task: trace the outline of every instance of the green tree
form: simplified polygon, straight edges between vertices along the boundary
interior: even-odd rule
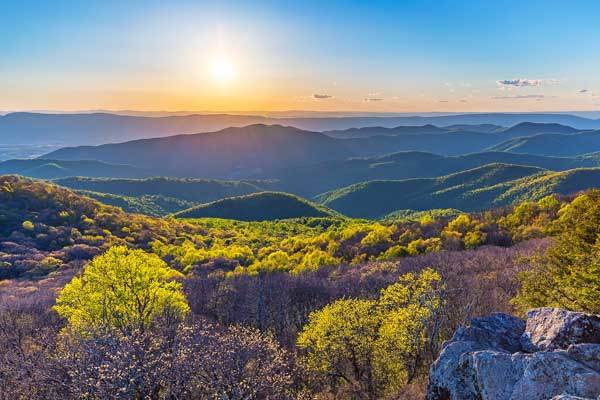
[[[331,377],[330,385],[332,389],[338,388],[350,393],[353,399],[376,399],[391,393],[414,379],[435,354],[434,345],[439,342],[439,318],[442,302],[441,291],[443,287],[440,274],[428,268],[419,275],[405,274],[395,283],[382,290],[379,300],[341,299],[310,315],[309,321],[298,338],[297,346],[306,353],[307,368],[321,376]]]
[[[532,307],[550,306],[594,313],[600,313],[600,191],[596,190],[579,196],[560,210],[557,224],[560,233],[553,245],[542,255],[531,259],[533,268],[520,274],[522,286],[518,295],[512,302],[523,311]]]
[[[374,346],[380,324],[380,316],[376,311],[377,303],[369,300],[347,299],[342,299],[328,305],[321,310],[310,315],[308,324],[298,338],[298,346],[307,351],[307,365],[310,370],[329,376],[336,380],[342,380],[355,396],[367,395],[369,399],[376,399],[375,380],[373,369]]]
[[[94,258],[84,270],[80,277],[76,277],[61,290],[53,309],[66,318],[73,329],[83,334],[91,334],[116,329],[124,333],[139,330],[143,331],[159,317],[166,316],[182,319],[189,310],[180,282],[174,280],[182,276],[179,272],[170,268],[158,256],[139,250],[133,250],[123,246],[115,246],[103,254]]]

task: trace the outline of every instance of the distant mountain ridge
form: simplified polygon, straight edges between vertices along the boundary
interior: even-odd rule
[[[493,146],[488,150],[495,151],[501,151],[526,154],[530,154],[562,157],[577,156],[600,151],[600,130],[593,130],[573,133],[569,134],[551,133],[545,133],[524,137],[518,137]]]
[[[256,177],[281,179],[281,171],[325,163],[333,166],[352,158],[381,156],[398,152],[424,152],[447,156],[455,156],[482,152],[487,150],[548,155],[576,155],[565,151],[568,147],[558,146],[562,153],[556,151],[543,152],[544,143],[530,151],[518,151],[516,145],[540,135],[558,135],[572,141],[585,135],[593,135],[593,131],[580,131],[563,125],[524,123],[492,133],[450,130],[431,126],[386,128],[382,127],[355,129],[334,132],[340,137],[332,137],[327,133],[314,132],[278,125],[251,125],[239,128],[228,128],[220,131],[187,135],[180,135],[96,146],[84,146],[59,149],[43,157],[60,160],[95,160],[112,164],[129,164],[147,170],[153,169],[157,175],[229,179],[252,178]],[[600,139],[597,147],[579,146],[582,152],[600,150]],[[581,162],[569,164],[569,168],[595,166]],[[383,160],[371,168],[381,170],[389,160]],[[515,162],[508,157],[504,159],[489,160],[489,162]],[[440,172],[447,173],[460,170],[440,168]],[[565,169],[564,166],[543,165],[555,169]],[[409,133],[416,128],[421,129],[422,133]],[[439,166],[432,164],[426,167],[435,170]],[[533,134],[513,139],[513,135]],[[547,131],[568,133],[538,133]],[[323,171],[327,175],[333,171]],[[471,164],[467,167],[478,166]]]
[[[110,164],[93,160],[75,160],[71,161],[47,159],[39,158],[41,159],[22,159],[8,160],[0,163],[0,175],[15,174],[36,178],[45,179],[51,179],[81,175],[91,177],[121,177],[134,178],[152,176],[152,171],[138,168],[129,165],[119,164]]]
[[[51,153],[46,157],[62,160],[92,159],[110,163],[121,163],[126,162],[142,168],[161,168],[161,175],[235,179],[267,170],[291,166],[315,163],[327,160],[341,159],[356,155],[350,146],[340,145],[340,139],[335,139],[316,132],[303,131],[296,128],[262,124],[236,128],[228,128],[220,131],[190,135],[181,135],[152,139],[145,139],[116,144],[64,148]]]
[[[258,115],[203,114],[150,117],[135,115],[120,115],[107,113],[69,114],[55,114],[16,112],[0,116],[0,144],[59,144],[67,146],[78,145],[93,145],[134,140],[144,138],[158,137],[214,131],[230,127],[238,127],[255,124],[273,124],[291,126],[308,131],[328,131],[377,126],[390,128],[401,126],[421,126],[431,124],[436,126],[461,125],[481,125],[490,124],[508,127],[524,122],[564,124],[579,129],[600,129],[600,120],[565,114],[554,114],[532,113],[524,114],[492,113],[424,116],[391,116],[293,117],[276,118]]]

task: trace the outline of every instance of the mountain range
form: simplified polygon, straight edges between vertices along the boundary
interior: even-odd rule
[[[490,118],[500,118],[504,122],[517,118],[516,114],[472,114],[466,115],[414,117],[360,117],[338,118],[344,120],[388,122],[400,118],[403,122],[434,119],[441,124],[356,126],[347,129],[305,130],[296,127],[262,123],[199,133],[140,139],[99,145],[64,147],[36,159],[7,161],[0,163],[0,174],[17,174],[54,181],[88,196],[129,211],[153,215],[216,216],[247,219],[244,209],[250,207],[254,219],[285,218],[275,210],[299,210],[298,202],[311,205],[310,199],[350,217],[381,218],[389,214],[404,215],[409,210],[452,209],[472,211],[509,204],[515,199],[524,200],[553,192],[563,194],[598,186],[598,169],[600,165],[600,131],[564,125],[551,120],[581,118],[556,114],[535,114],[545,122],[522,121],[512,126],[505,126]],[[119,116],[128,120],[120,129],[135,131],[138,121],[147,124],[161,122],[163,128],[177,119],[182,129],[194,127],[186,117],[137,117]],[[94,114],[101,121],[112,120],[104,114]],[[210,121],[232,122],[222,115]],[[241,125],[253,116],[235,119]],[[299,118],[306,122],[328,118]],[[90,123],[85,114],[78,114],[83,122]],[[263,218],[255,211],[265,206]],[[302,216],[315,216],[304,210]],[[587,119],[589,128],[595,120]],[[38,114],[30,114],[34,121]]]
[[[318,200],[324,205],[350,217],[367,218],[381,218],[398,210],[423,210],[443,208],[453,208],[465,211],[478,211],[506,205],[527,200],[537,200],[549,194],[571,194],[597,186],[600,182],[600,168],[585,168],[556,172],[534,167],[503,164],[489,164],[477,168],[435,178],[421,178],[402,180],[380,180],[363,182],[335,190],[318,196]]]
[[[311,131],[328,131],[367,127],[377,127],[420,126],[431,124],[439,127],[453,125],[482,125],[489,124],[507,127],[524,122],[564,124],[577,129],[600,129],[600,120],[575,115],[552,113],[493,113],[411,116],[372,116],[320,117],[313,114],[298,114],[305,117],[270,117],[259,115],[203,114],[158,116],[120,115],[105,113],[50,114],[46,113],[16,112],[0,116],[0,144],[58,144],[66,146],[81,145],[93,145],[146,138],[214,131],[230,127],[238,127],[255,124],[274,124],[294,127]]]
[[[281,170],[306,166],[327,162],[338,162],[358,157],[370,157],[405,151],[427,152],[447,156],[455,156],[492,150],[499,151],[511,151],[539,137],[561,138],[561,143],[555,145],[551,142],[546,146],[542,140],[524,150],[514,152],[549,155],[573,155],[600,150],[600,131],[580,131],[564,125],[524,123],[508,128],[497,129],[493,132],[478,132],[440,128],[433,126],[386,128],[381,127],[357,129],[327,133],[314,132],[278,125],[251,125],[240,128],[228,128],[215,132],[172,136],[96,146],[66,147],[47,154],[43,158],[58,160],[95,160],[112,164],[126,164],[153,171],[158,175],[230,179],[250,178],[258,176],[271,178]],[[422,133],[409,133],[411,129],[420,129]],[[515,138],[515,135],[529,135]]]

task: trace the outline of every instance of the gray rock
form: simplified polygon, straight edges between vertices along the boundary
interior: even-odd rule
[[[567,349],[571,344],[584,343],[600,343],[600,316],[589,314],[569,311],[556,308],[538,308],[529,311],[525,331],[521,339],[521,344],[524,350],[532,352],[543,350]]]
[[[585,343],[583,344],[578,344],[570,345],[567,350],[568,356],[595,370],[600,372],[600,344],[595,344]]]
[[[451,340],[444,344],[440,355],[431,368],[427,399],[432,400],[545,400],[555,397],[559,399],[600,399],[600,344],[584,342],[588,340],[593,340],[600,335],[600,325],[596,325],[597,316],[554,309],[535,309],[527,315],[534,321],[528,320],[526,324],[520,319],[504,314],[495,314],[489,317],[474,319],[468,326],[459,328]],[[530,353],[523,352],[523,344]]]
[[[440,355],[431,368],[428,398],[441,400],[452,399],[476,399],[478,389],[474,386],[475,380],[466,376],[474,371],[470,367],[471,360],[467,357],[460,358],[473,352],[489,349],[509,354],[520,349],[520,338],[525,328],[525,321],[507,314],[497,313],[487,317],[473,319],[470,325],[458,328],[452,339],[444,344]]]
[[[516,352],[521,350],[521,346],[520,339],[525,329],[525,322],[518,318],[507,314],[499,313],[495,313],[487,317],[472,319],[470,325],[458,329],[453,336],[452,341],[468,341],[475,342],[484,347],[511,352]]]

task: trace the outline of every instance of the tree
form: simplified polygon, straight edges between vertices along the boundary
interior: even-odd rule
[[[418,373],[437,356],[437,346],[440,341],[441,316],[439,312],[442,305],[442,291],[444,287],[440,274],[429,268],[422,271],[420,275],[409,273],[400,277],[397,283],[393,284],[382,290],[378,303],[382,321],[378,333],[378,338],[376,344],[376,363],[378,375],[383,382],[387,392],[394,392],[405,384],[411,383]]]
[[[62,289],[57,299],[54,310],[67,319],[71,327],[78,332],[88,334],[97,331],[109,331],[113,329],[126,333],[136,330],[143,331],[159,317],[167,316],[180,319],[190,310],[182,290],[182,285],[174,279],[181,277],[180,273],[168,267],[158,256],[139,250],[133,250],[123,246],[114,246],[105,253],[94,258],[84,270],[80,277],[76,277]]]
[[[523,311],[532,307],[550,306],[594,313],[600,313],[600,191],[596,190],[579,196],[568,205],[562,208],[559,213],[558,227],[560,234],[556,239],[554,245],[547,250],[545,254],[531,259],[532,269],[520,274],[522,286],[518,295],[512,302]]]
[[[439,312],[442,302],[441,291],[443,287],[440,274],[430,269],[424,269],[420,275],[405,274],[395,283],[382,290],[378,300],[343,299],[334,302],[311,314],[307,324],[298,338],[297,344],[306,354],[307,368],[317,374],[329,376],[331,389],[338,387],[349,392],[352,399],[377,399],[412,381],[416,375],[435,355],[435,345],[439,340]]]
[[[321,310],[311,313],[308,324],[298,338],[298,346],[307,351],[307,365],[310,370],[330,376],[334,380],[342,380],[350,387],[350,391],[355,395],[367,394],[369,399],[375,399],[375,380],[373,370],[374,343],[380,323],[380,318],[376,311],[376,302],[368,300],[348,299],[342,299],[328,305]]]

